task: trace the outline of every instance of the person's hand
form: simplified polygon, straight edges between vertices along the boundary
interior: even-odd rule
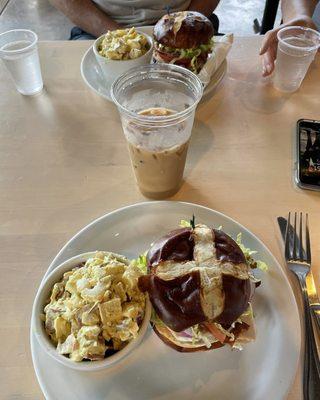
[[[280,26],[269,31],[265,34],[259,54],[262,55],[262,75],[265,77],[269,75],[273,72],[274,68],[274,64],[277,54],[277,47],[278,41],[277,36],[277,32],[281,29],[288,26],[302,26],[311,28],[316,29],[315,25],[311,18],[307,16],[303,16],[298,18],[293,19],[281,25]]]

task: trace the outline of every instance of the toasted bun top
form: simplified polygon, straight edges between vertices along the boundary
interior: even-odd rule
[[[253,285],[250,279],[250,269],[240,248],[232,238],[220,230],[212,229],[204,225],[197,225],[194,229],[184,228],[173,231],[156,241],[150,249],[147,255],[149,274],[139,278],[139,289],[148,292],[155,311],[163,322],[174,331],[181,331],[198,323],[206,321],[213,321],[229,327],[247,308],[253,293]]]
[[[209,19],[200,13],[192,11],[183,11],[164,15],[156,24],[154,28],[154,38],[160,44],[174,48],[192,48],[197,47],[201,44],[207,44],[214,34],[213,26]]]

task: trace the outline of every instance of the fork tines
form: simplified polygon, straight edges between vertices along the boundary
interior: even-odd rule
[[[294,261],[303,262],[311,264],[311,259],[310,240],[309,229],[308,214],[305,214],[304,219],[301,211],[299,214],[295,211],[293,219],[293,227],[291,224],[291,212],[289,212],[287,223],[285,241],[285,256],[287,260]]]

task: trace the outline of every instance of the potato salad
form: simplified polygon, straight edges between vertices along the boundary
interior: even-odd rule
[[[101,42],[98,47],[98,51],[100,55],[108,59],[113,60],[126,60],[135,59],[143,55],[150,49],[150,45],[145,35],[138,33],[133,26],[132,28],[128,29],[123,29],[112,31],[108,31]]]
[[[123,348],[128,342],[137,337],[142,320],[144,316],[146,301],[145,295],[139,290],[137,285],[138,279],[141,274],[140,269],[129,263],[129,260],[122,256],[113,253],[103,252],[97,252],[93,257],[77,267],[65,273],[61,281],[55,284],[52,289],[49,303],[45,306],[43,317],[46,331],[60,354],[66,355],[72,360],[78,362],[85,360],[99,360]]]

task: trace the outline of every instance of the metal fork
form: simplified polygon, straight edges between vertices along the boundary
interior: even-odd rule
[[[288,216],[285,241],[285,256],[287,265],[291,272],[293,272],[298,279],[302,293],[304,309],[305,341],[304,366],[303,385],[303,394],[305,400],[311,400],[320,399],[320,362],[318,357],[316,343],[312,326],[312,321],[306,283],[306,277],[310,270],[311,266],[311,261],[310,238],[309,232],[308,213],[305,217],[305,221],[304,225],[301,211],[299,218],[295,212],[294,215],[293,230],[291,227],[291,212]]]

